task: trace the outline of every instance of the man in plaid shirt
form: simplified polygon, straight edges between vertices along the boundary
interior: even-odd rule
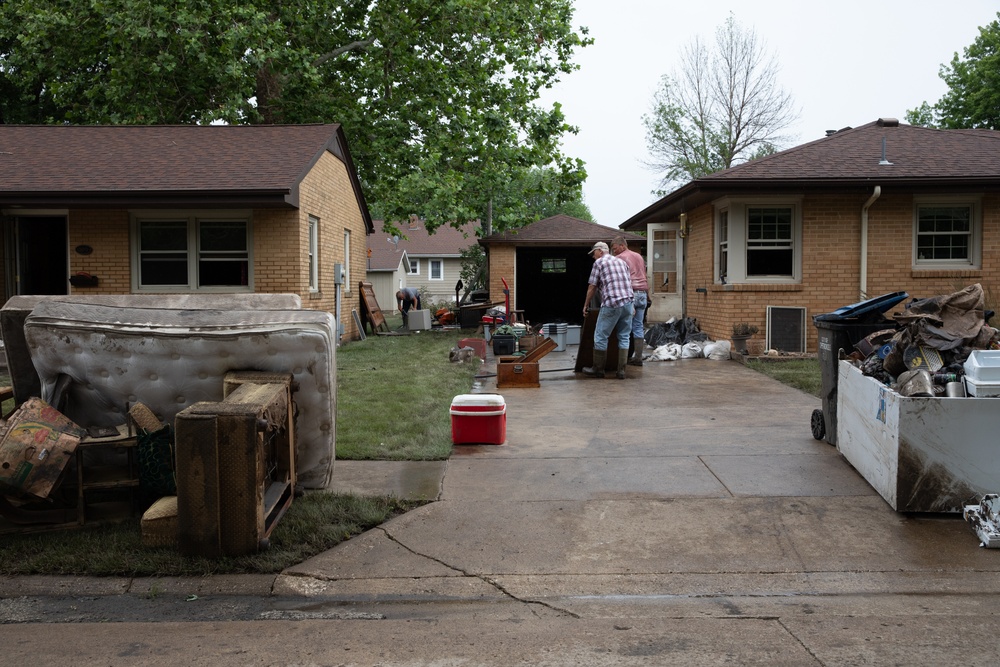
[[[583,368],[583,374],[592,377],[604,377],[609,337],[614,330],[618,341],[617,379],[625,379],[625,368],[627,361],[632,320],[634,312],[634,297],[628,264],[612,255],[607,244],[603,242],[597,242],[590,252],[596,258],[588,281],[588,288],[583,313],[586,319],[595,290],[600,290],[601,296],[599,313],[594,334],[593,366]]]

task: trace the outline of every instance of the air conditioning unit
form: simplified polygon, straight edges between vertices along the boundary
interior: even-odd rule
[[[784,352],[801,353],[806,352],[806,307],[766,306],[767,322],[766,341],[767,349],[773,349]]]

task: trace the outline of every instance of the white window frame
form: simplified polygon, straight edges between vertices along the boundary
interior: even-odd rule
[[[429,259],[428,274],[428,280],[435,281],[444,281],[444,259]],[[439,272],[437,277],[435,277],[435,268]]]
[[[409,258],[409,268],[408,275],[420,275],[420,258]]]
[[[309,228],[308,233],[309,277],[308,291],[311,293],[319,292],[319,218],[309,214],[308,219]]]
[[[729,221],[728,223],[729,212],[729,208],[723,208],[717,211],[716,218],[716,237],[717,241],[716,250],[716,268],[715,283],[725,284],[728,280],[729,236]]]
[[[941,196],[922,195],[914,197],[913,203],[912,244],[912,268],[919,270],[952,269],[981,269],[982,241],[982,210],[981,197],[974,195],[947,195]],[[969,256],[964,259],[940,259],[920,258],[919,253],[919,225],[920,209],[934,207],[962,207],[970,209]]]
[[[715,264],[714,271],[716,284],[731,283],[754,284],[797,284],[801,282],[802,270],[802,196],[787,197],[765,197],[727,198],[714,202],[715,244]],[[791,208],[791,225],[792,275],[747,276],[748,233],[748,210],[757,208]],[[725,251],[727,262],[726,276],[721,275],[721,242],[723,221],[728,229]]]
[[[138,293],[231,293],[254,292],[253,226],[251,210],[233,210],[227,211],[205,210],[135,210],[130,212],[130,235],[131,283],[132,291]],[[246,236],[247,285],[223,285],[202,287],[198,285],[199,239],[199,226],[200,222],[241,222],[245,224]],[[140,285],[141,256],[142,252],[140,231],[143,223],[158,221],[185,221],[187,228],[187,247],[185,251],[187,263],[187,283],[182,285]]]

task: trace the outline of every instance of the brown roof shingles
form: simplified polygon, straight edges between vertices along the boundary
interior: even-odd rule
[[[512,243],[518,245],[575,245],[590,244],[600,241],[608,242],[618,235],[625,236],[627,241],[638,243],[646,243],[646,237],[629,233],[623,233],[616,229],[566,215],[560,214],[533,223],[519,229],[496,233],[481,240],[482,244],[487,245],[495,243]]]
[[[0,203],[14,205],[23,202],[36,204],[47,196],[55,203],[80,204],[100,199],[103,206],[118,198],[131,206],[158,195],[183,196],[210,203],[212,193],[220,197],[217,203],[230,205],[245,197],[255,206],[297,206],[297,185],[326,150],[345,163],[368,226],[373,227],[341,126],[334,124],[307,125],[197,126],[166,126],[0,125]]]

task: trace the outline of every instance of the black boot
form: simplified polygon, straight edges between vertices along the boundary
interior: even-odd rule
[[[642,356],[644,348],[644,340],[641,336],[634,338],[634,354],[628,362],[628,365],[637,366],[643,366],[643,358]]]
[[[605,377],[605,368],[607,357],[607,350],[593,350],[593,361],[591,367],[584,367],[582,370],[583,374],[589,377],[596,377],[601,378]]]
[[[625,369],[628,359],[628,349],[620,349],[618,352],[618,360],[616,376],[617,379],[625,379]]]

